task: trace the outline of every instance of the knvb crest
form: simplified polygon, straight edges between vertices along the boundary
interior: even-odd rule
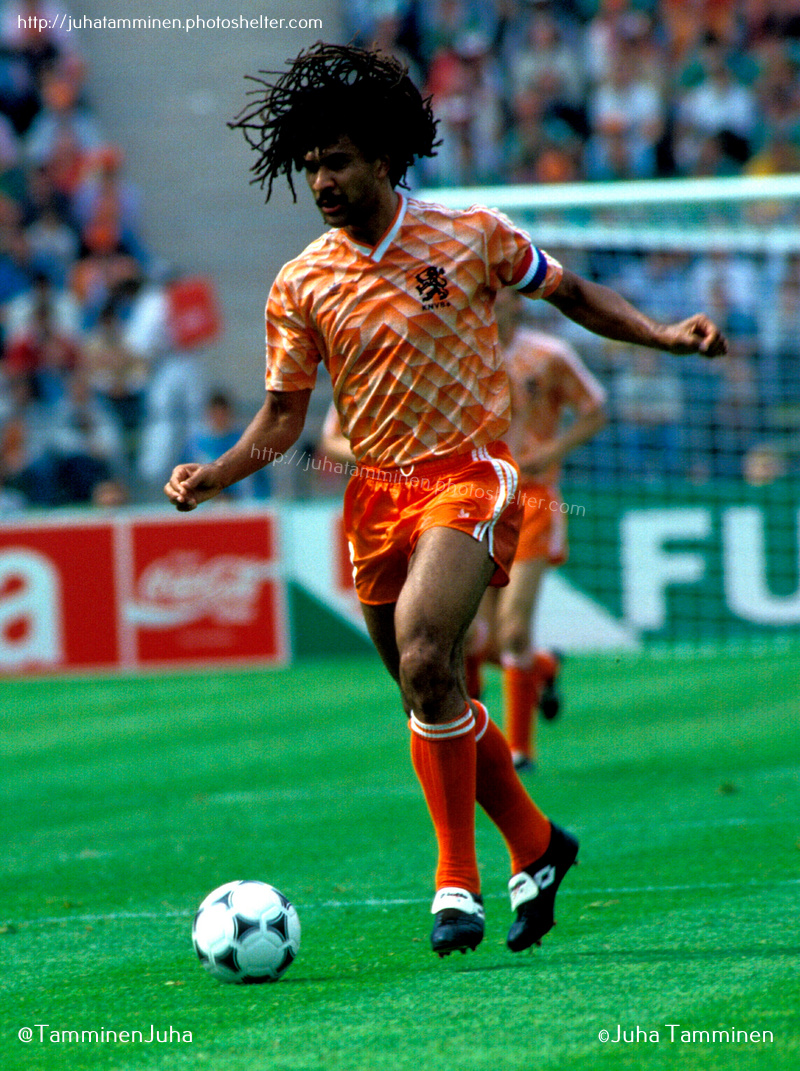
[[[441,304],[445,304],[449,291],[445,272],[443,268],[430,265],[416,275],[417,284],[416,289],[419,294],[425,308],[436,307]]]

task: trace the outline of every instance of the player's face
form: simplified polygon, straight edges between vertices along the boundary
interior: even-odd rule
[[[361,151],[346,135],[326,147],[312,150],[304,155],[304,169],[307,181],[325,222],[331,227],[366,228],[380,205],[380,193],[386,177],[386,161],[365,159]]]

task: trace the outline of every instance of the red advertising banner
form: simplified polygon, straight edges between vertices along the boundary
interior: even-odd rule
[[[114,536],[110,525],[48,525],[41,527],[0,526],[0,672],[21,671],[62,666],[109,668],[116,665],[119,643],[119,617],[118,594],[115,587]]]
[[[0,525],[0,673],[62,670],[171,667],[234,664],[278,664],[289,660],[284,582],[279,568],[277,518],[271,513],[211,512],[191,517],[123,514],[105,520],[77,517],[47,519],[35,525]]]

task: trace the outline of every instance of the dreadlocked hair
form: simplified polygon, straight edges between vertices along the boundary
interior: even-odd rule
[[[269,202],[274,181],[283,171],[296,201],[292,171],[302,169],[304,156],[313,149],[326,147],[347,135],[368,160],[388,157],[390,184],[405,186],[405,174],[416,157],[435,156],[437,121],[433,115],[430,97],[424,99],[399,60],[381,51],[319,42],[299,54],[285,71],[258,71],[260,77],[246,76],[258,86],[247,94],[253,98],[228,126],[241,131],[258,158],[251,168],[251,183],[260,185]]]

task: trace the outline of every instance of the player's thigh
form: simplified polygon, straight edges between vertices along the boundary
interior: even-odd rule
[[[463,532],[445,527],[433,527],[422,533],[409,562],[408,575],[397,603],[395,614],[395,626],[398,648],[402,654],[405,645],[413,640],[423,638],[433,643],[443,651],[451,651],[461,642],[475,614],[495,568],[485,542],[479,542]]]
[[[509,584],[497,592],[496,627],[500,647],[504,648],[515,639],[520,642],[529,640],[532,630],[532,619],[543,577],[550,565],[544,557],[522,561],[515,561],[510,572]]]

